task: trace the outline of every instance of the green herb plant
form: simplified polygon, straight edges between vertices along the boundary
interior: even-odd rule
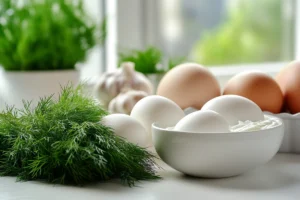
[[[103,116],[108,115],[93,99],[82,95],[82,86],[75,88],[69,85],[63,88],[57,101],[51,96],[40,99],[37,106],[33,109],[30,102],[24,102],[24,108],[20,110],[13,108],[8,108],[0,114],[0,174],[4,176],[17,176],[19,180],[43,180],[56,183],[81,185],[97,181],[104,181],[113,178],[118,178],[131,187],[135,182],[141,180],[150,180],[159,178],[155,173],[157,167],[154,161],[154,156],[146,150],[123,139],[115,135],[112,129],[103,125],[99,122]]]
[[[82,0],[75,1],[69,0],[26,0],[22,1],[16,0],[0,0],[0,65],[6,70],[24,71],[33,70],[56,70],[73,69],[76,63],[82,61],[86,58],[87,52],[95,45],[97,40],[96,33],[96,23],[85,13]]]
[[[122,62],[130,62],[128,61],[135,63],[135,70],[142,73],[146,74],[159,73],[163,72],[156,67],[161,63],[163,57],[162,53],[158,48],[154,47],[150,46],[152,47],[149,47],[144,50],[132,50],[126,53],[120,53],[119,56],[119,66],[120,66]]]
[[[128,52],[124,53],[119,53],[119,65],[117,66],[120,66],[122,62],[133,62],[135,65],[135,70],[144,74],[152,74],[163,73],[171,69],[177,65],[180,64],[186,60],[186,58],[184,57],[176,57],[168,59],[167,65],[166,68],[159,66],[162,66],[164,62],[164,56],[162,51],[156,47],[151,46],[143,50],[132,50]]]
[[[170,58],[168,61],[168,70],[169,70],[177,66],[178,65],[183,63],[186,62],[187,58],[185,57],[172,57],[174,58]]]

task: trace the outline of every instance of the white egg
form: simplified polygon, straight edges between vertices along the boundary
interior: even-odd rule
[[[142,147],[148,147],[150,142],[150,139],[147,132],[141,124],[136,120],[128,115],[124,114],[112,114],[102,118],[101,123],[113,129],[115,134],[120,136],[124,138],[130,142],[138,145]]]
[[[141,123],[148,132],[151,138],[151,136],[152,124],[156,122],[162,127],[166,128],[167,127],[175,126],[177,122],[185,116],[183,111],[177,104],[170,100],[164,97],[156,95],[152,95],[144,98],[137,102],[136,104],[133,108],[131,112],[131,116]]]
[[[213,111],[208,110],[206,111],[201,111],[201,110],[192,113],[186,116],[177,123],[174,129],[174,130],[179,131],[189,132],[200,133],[225,133],[230,132],[229,125],[227,121],[219,114]]]
[[[262,111],[257,104],[256,104],[252,101],[244,97],[243,97],[236,95],[224,95],[215,98],[209,101],[203,106],[201,110],[205,111],[206,110],[211,110],[216,112],[223,116],[227,121],[228,121],[229,125],[234,125],[238,124],[239,121],[244,121],[249,120],[254,122],[255,121],[263,120],[264,116]]]

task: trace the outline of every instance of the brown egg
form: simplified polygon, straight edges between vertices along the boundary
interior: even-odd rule
[[[285,104],[285,105],[290,112],[294,114],[300,112],[300,61],[294,61],[289,64],[279,72],[275,79],[279,85],[283,93]]]
[[[229,80],[224,89],[223,95],[229,94],[233,94],[242,96],[247,98],[251,100],[257,104],[263,111],[268,111],[274,113],[280,113],[283,103],[283,95],[279,86],[273,78],[261,72],[244,72],[239,74],[238,74]]]
[[[157,91],[157,94],[163,96],[172,100],[176,103],[183,109],[190,107],[200,109],[206,102],[215,97],[220,96],[221,92],[219,84],[215,78],[210,71],[198,64],[194,63],[186,63],[177,66],[168,72],[163,78],[159,84]]]

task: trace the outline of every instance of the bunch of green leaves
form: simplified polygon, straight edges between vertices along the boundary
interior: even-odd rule
[[[167,66],[165,67],[163,66],[164,60],[164,56],[161,50],[156,47],[151,46],[143,50],[132,50],[128,52],[124,53],[119,53],[119,65],[120,67],[122,62],[133,62],[135,65],[135,70],[144,74],[163,73],[174,67],[179,64],[180,64],[186,60],[186,58],[184,57],[177,57],[171,58],[167,60]]]
[[[144,50],[132,50],[126,53],[119,53],[119,66],[120,66],[122,62],[133,62],[135,65],[135,70],[137,71],[145,74],[158,73],[163,72],[157,68],[159,67],[158,66],[161,62],[163,57],[162,52],[158,48],[154,47],[150,46],[152,47],[149,47]]]
[[[20,110],[9,108],[0,114],[0,174],[6,176],[16,176],[21,180],[44,180],[55,183],[80,185],[96,181],[102,181],[114,178],[119,178],[124,182],[132,186],[137,180],[146,180],[160,178],[155,175],[156,166],[153,155],[144,149],[127,141],[115,135],[112,129],[103,125],[99,122],[103,116],[108,115],[94,100],[81,94],[81,87],[74,89],[70,86],[64,87],[57,101],[52,96],[40,99],[38,104],[33,110],[28,102],[24,102],[24,109]]]
[[[193,50],[194,58],[197,62],[207,65],[216,65],[240,63],[246,63],[268,61],[277,61],[282,59],[283,30],[282,25],[282,0],[263,0],[265,1],[255,0],[251,1],[245,0],[238,0],[236,6],[230,8],[228,19],[222,24],[214,30],[207,32],[202,39],[197,42]]]
[[[172,57],[174,58],[170,58],[168,61],[168,70],[169,70],[177,66],[178,65],[183,63],[186,62],[187,58],[185,57]]]
[[[97,40],[96,33],[96,23],[85,13],[82,0],[75,1],[69,0],[26,0],[22,1],[16,0],[0,0],[0,65],[6,70],[17,70],[21,71],[36,70],[54,70],[73,69],[76,63],[82,61],[86,58],[87,52],[95,45]]]

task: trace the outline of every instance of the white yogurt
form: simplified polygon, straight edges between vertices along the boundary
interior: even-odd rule
[[[230,131],[233,132],[245,132],[263,130],[273,128],[281,124],[281,123],[278,119],[270,117],[271,116],[264,115],[264,120],[262,120],[254,122],[248,120],[243,122],[244,121],[239,121],[237,125],[234,125],[230,127]]]

